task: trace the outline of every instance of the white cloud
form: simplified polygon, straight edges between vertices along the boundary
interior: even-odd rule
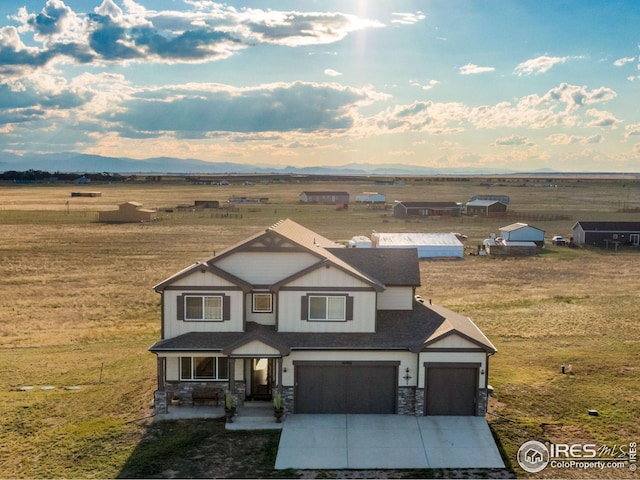
[[[325,75],[336,77],[342,75],[342,73],[332,69],[325,69],[324,72]]]
[[[626,133],[624,138],[628,140],[631,136],[640,136],[640,123],[636,123],[638,124],[631,124],[626,126],[625,129]]]
[[[613,65],[619,67],[631,62],[633,62],[635,61],[635,57],[624,57],[619,59],[618,59],[613,62]]]
[[[526,136],[516,135],[515,134],[508,137],[500,138],[498,139],[491,145],[496,146],[532,146],[534,145]]]
[[[410,80],[409,83],[412,86],[418,87],[426,91],[430,90],[440,83],[439,81],[431,79],[427,84],[422,84],[416,80]]]
[[[603,136],[599,134],[596,134],[589,136],[569,135],[565,134],[552,134],[547,137],[547,139],[551,144],[556,145],[562,145],[585,144],[595,144],[602,143],[604,140]]]
[[[420,11],[413,13],[392,13],[393,17],[394,17],[391,23],[395,24],[410,25],[415,24],[422,20],[426,19],[426,15]]]
[[[564,64],[570,57],[561,57],[539,56],[541,57],[534,58],[521,63],[514,69],[514,73],[519,76],[537,74],[545,73],[558,64]]]
[[[587,115],[596,119],[592,121],[586,125],[593,127],[610,127],[615,128],[616,124],[620,123],[622,121],[618,119],[611,113],[594,109],[590,109],[586,111]]]
[[[493,67],[481,67],[470,63],[460,67],[459,72],[462,75],[469,75],[485,73],[494,71],[496,69]]]

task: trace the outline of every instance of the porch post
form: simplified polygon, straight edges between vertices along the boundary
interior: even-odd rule
[[[283,358],[278,356],[277,361],[277,391],[281,393],[282,393],[282,389],[283,365]]]
[[[235,358],[229,358],[229,392],[233,394],[234,392],[235,394]]]
[[[159,391],[165,391],[165,372],[166,358],[158,356],[157,359],[157,382]]]

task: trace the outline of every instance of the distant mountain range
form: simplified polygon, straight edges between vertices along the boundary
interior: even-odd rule
[[[6,152],[0,152],[0,171],[23,171],[31,169],[52,172],[98,173],[102,172],[117,173],[142,173],[207,174],[247,174],[251,173],[264,174],[353,175],[433,175],[446,174],[463,175],[486,174],[504,174],[517,173],[513,170],[503,169],[440,169],[402,164],[368,164],[352,163],[341,166],[316,166],[312,167],[278,166],[224,162],[211,162],[195,159],[182,159],[167,157],[158,157],[139,160],[123,157],[110,157],[95,155],[72,153],[27,154],[21,156]],[[553,170],[545,169],[528,173],[553,173]]]

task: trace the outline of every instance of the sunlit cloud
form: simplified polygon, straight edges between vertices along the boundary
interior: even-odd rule
[[[426,18],[426,16],[422,11],[418,11],[414,13],[392,13],[393,17],[391,23],[396,24],[406,25],[410,25],[415,24]]]
[[[495,142],[491,145],[496,146],[532,146],[533,144],[526,136],[516,135],[515,134],[508,137],[500,138],[495,140]]]
[[[623,66],[628,63],[634,62],[635,61],[635,57],[625,57],[618,59],[613,62],[613,65],[619,67]]]
[[[470,63],[460,67],[459,72],[462,75],[472,75],[490,72],[494,71],[496,69],[493,67],[483,67]]]
[[[519,76],[538,74],[546,73],[548,71],[556,65],[565,63],[570,57],[561,57],[539,56],[541,57],[534,58],[521,63],[514,69],[514,73]]]

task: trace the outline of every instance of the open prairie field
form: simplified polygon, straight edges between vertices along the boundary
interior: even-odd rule
[[[472,247],[506,224],[523,221],[545,230],[548,239],[557,234],[568,237],[575,220],[639,220],[639,213],[621,213],[622,206],[640,206],[640,183],[601,180],[559,181],[549,188],[509,182],[487,189],[475,178],[466,182],[416,182],[401,186],[376,186],[362,182],[211,186],[207,185],[120,184],[81,186],[0,186],[0,413],[1,417],[0,477],[33,478],[104,478],[135,470],[147,477],[162,477],[178,457],[174,449],[192,447],[202,435],[202,429],[156,432],[148,421],[155,382],[155,357],[146,350],[160,335],[160,298],[151,287],[197,260],[202,260],[283,218],[290,218],[335,241],[377,232],[462,232]],[[489,379],[495,390],[488,418],[507,462],[517,477],[528,476],[516,464],[516,450],[527,440],[619,446],[640,440],[640,297],[638,293],[640,252],[568,248],[549,246],[535,257],[503,259],[467,255],[463,260],[421,261],[422,285],[417,294],[473,318],[499,350],[491,360]],[[386,194],[388,200],[468,201],[475,194],[510,195],[513,216],[507,219],[467,218],[397,220],[389,212],[352,204],[343,212],[333,206],[301,205],[297,197],[302,190],[340,190],[355,195],[368,190]],[[97,211],[113,209],[130,200],[159,210],[159,221],[148,224],[98,224]],[[226,218],[214,210],[176,209],[200,199],[226,201],[231,195],[270,198],[267,205],[243,205]],[[591,471],[547,469],[537,477],[636,478],[629,470]],[[272,471],[268,454],[253,474],[244,470],[212,472],[208,476],[262,477],[283,475]],[[149,444],[143,465],[131,465],[132,453]],[[71,197],[71,191],[101,191],[101,197]],[[560,374],[562,365],[572,365],[572,374]],[[403,472],[404,477],[423,476],[425,472]],[[590,408],[599,411],[599,416],[587,415]],[[272,434],[264,441],[273,448]]]

